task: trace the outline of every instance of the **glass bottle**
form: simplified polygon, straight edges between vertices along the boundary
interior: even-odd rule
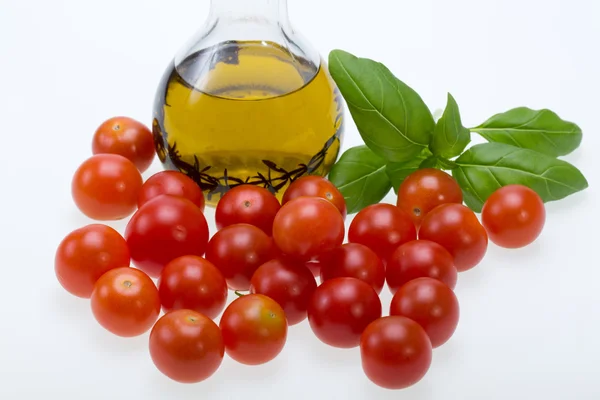
[[[158,155],[165,168],[182,171],[196,181],[204,191],[208,204],[214,205],[229,188],[246,183],[265,187],[280,198],[291,181],[306,174],[326,175],[337,157],[343,134],[343,108],[341,95],[327,70],[324,60],[289,23],[286,0],[212,0],[210,12],[204,27],[174,58],[160,82],[155,99],[152,128]]]

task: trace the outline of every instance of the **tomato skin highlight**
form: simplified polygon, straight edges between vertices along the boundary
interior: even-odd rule
[[[250,293],[255,293],[262,294],[271,298],[277,302],[284,310],[289,326],[295,325],[306,319],[309,300],[317,287],[315,279],[311,271],[301,263],[293,263],[289,260],[275,259],[265,263],[259,267],[253,275],[250,282]]]
[[[400,186],[398,191],[397,206],[406,212],[411,218],[417,227],[419,227],[424,217],[432,210],[441,204],[452,203],[463,204],[463,196],[462,191],[457,181],[450,175],[443,171],[433,168],[424,168],[414,172],[405,179]]]
[[[320,256],[319,257],[321,282],[338,277],[353,277],[364,281],[372,286],[378,294],[381,293],[385,280],[385,267],[383,263],[376,253],[368,247],[358,243],[347,243]]]
[[[145,172],[150,166],[154,160],[155,152],[153,136],[148,127],[138,121],[127,117],[120,116],[111,118],[102,123],[94,133],[92,145],[93,155],[107,153],[120,155],[130,160],[141,173]]]
[[[231,225],[243,223],[253,225],[264,231],[268,236],[272,236],[273,223],[275,216],[281,207],[278,199],[270,192],[264,188],[248,184],[244,184],[232,188],[224,194],[217,204],[215,212],[215,217],[216,225],[219,230]]]
[[[222,335],[218,326],[210,319],[204,315],[191,310],[182,309],[168,312],[157,321],[150,334],[149,347],[151,358],[158,370],[171,379],[181,383],[196,383],[206,380],[216,372],[221,365],[224,355],[224,347]]]
[[[55,254],[55,273],[61,286],[70,293],[81,298],[90,298],[97,280],[105,273],[112,269],[130,266],[130,256],[126,241],[117,231],[108,226],[100,224],[90,224],[69,233],[60,243]]]
[[[428,277],[440,280],[453,289],[456,287],[458,272],[454,265],[454,261],[452,255],[443,247],[437,243],[426,240],[415,240],[406,243],[398,247],[394,252],[388,261],[386,269],[386,282],[392,294],[396,293],[401,286],[414,279],[422,277]]]
[[[134,268],[125,267],[110,270],[100,277],[96,283],[91,298],[91,306],[93,314],[100,325],[117,336],[128,337],[138,336],[148,331],[156,321],[159,315],[161,307],[158,291],[153,281],[143,272]]]
[[[282,204],[284,205],[292,199],[305,196],[308,197],[320,197],[332,203],[339,211],[342,215],[343,218],[346,218],[347,212],[347,208],[345,200],[342,194],[333,183],[323,177],[312,175],[308,175],[295,180],[286,190],[282,199]]]
[[[360,337],[366,326],[381,316],[382,310],[380,298],[371,285],[356,278],[342,277],[325,281],[316,289],[309,303],[308,310],[309,325],[319,340],[331,346],[341,348],[350,348],[357,347],[360,342]]]
[[[198,256],[181,256],[168,263],[161,273],[158,283],[158,288],[163,310],[167,312],[179,309],[185,309],[192,310],[213,319],[221,313],[226,305],[228,290],[225,279],[219,270],[207,260]]]
[[[324,199],[316,197],[298,197],[286,203],[276,215],[273,225],[273,236],[276,246],[286,255],[303,261],[307,261],[342,244],[345,235],[344,220],[339,211],[333,204]]]
[[[423,378],[429,369],[432,361],[432,348],[429,338],[423,328],[413,320],[400,316],[388,316],[377,319],[366,328],[361,337],[360,344],[362,367],[369,380],[381,387],[388,389],[404,389],[417,383]]]
[[[250,289],[250,281],[254,273],[261,265],[277,256],[277,252],[273,240],[257,227],[247,224],[234,224],[219,230],[210,240],[207,246],[205,255],[206,259],[216,266],[225,278],[228,286],[231,290],[246,291]]]
[[[544,203],[537,193],[524,185],[507,185],[494,192],[485,202],[481,214],[483,227],[484,225],[491,241],[500,247],[509,248],[520,248],[528,245],[535,241],[541,233],[545,224],[546,215]]]
[[[282,350],[287,339],[288,327],[284,311],[279,304],[269,297],[259,294],[249,294],[237,298],[225,309],[219,324],[223,337],[226,353],[233,359],[240,363],[248,365],[258,365],[263,364],[275,358]]]
[[[485,229],[481,224],[474,212],[464,205],[449,203],[438,206],[425,217],[419,231],[419,239],[436,242],[446,249],[454,257],[454,264],[459,272],[467,271],[480,263],[486,253],[488,244],[488,237]]]
[[[448,341],[455,331],[459,320],[459,303],[453,291],[446,285],[438,280],[427,278],[418,278],[403,285],[395,294],[390,304],[390,315],[400,315],[412,319],[424,328],[430,339],[433,348],[437,348]]]
[[[113,154],[98,154],[87,159],[77,169],[72,179],[71,186],[72,197],[77,207],[83,214],[92,219],[102,221],[119,220],[129,216],[136,210],[137,198],[141,189],[143,181],[140,173],[133,163],[124,157]]]
[[[199,207],[202,212],[204,212],[205,206],[205,199],[201,189],[190,177],[178,171],[167,170],[156,173],[146,180],[142,186],[137,202],[139,208],[152,199],[160,195],[166,194],[185,198],[189,200]]]
[[[355,217],[349,226],[348,237],[349,242],[362,244],[370,248],[386,263],[389,257],[397,247],[406,242],[417,239],[417,233],[416,228],[409,215],[396,206],[390,204],[381,203],[368,206],[361,210]]]
[[[152,277],[158,278],[162,270],[169,262],[178,257],[186,255],[192,255],[203,256],[208,242],[209,232],[208,225],[202,211],[193,203],[187,199],[168,195],[161,195],[145,203],[131,218],[125,230],[125,238],[129,247],[132,260],[136,267],[142,270]]]

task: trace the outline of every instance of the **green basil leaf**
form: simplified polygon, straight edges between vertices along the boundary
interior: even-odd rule
[[[424,160],[431,158],[431,153],[427,147],[421,153],[412,159],[407,161],[395,163],[388,163],[386,167],[386,172],[391,182],[395,193],[397,194],[399,187],[407,176],[419,169]]]
[[[433,154],[446,158],[452,158],[460,155],[469,143],[471,139],[469,129],[465,128],[462,124],[458,106],[454,98],[448,92],[448,98],[446,107],[441,117],[437,122],[431,139],[430,148]]]
[[[436,156],[432,156],[422,161],[419,165],[419,169],[430,168],[439,168],[438,158]]]
[[[587,188],[588,184],[584,176],[577,168],[565,161],[528,149],[524,149],[507,144],[490,142],[473,146],[456,159],[457,168],[451,171],[463,190],[465,203],[476,212],[480,212],[484,203],[491,194],[500,187],[510,184],[521,184],[529,187],[536,191],[545,202],[561,199],[569,195]]]
[[[352,117],[365,144],[375,153],[388,161],[399,162],[410,160],[428,146],[435,124],[430,111],[422,99],[415,91],[398,79],[382,64],[366,58],[360,58],[341,50],[333,50],[329,56],[329,70],[347,104]]]
[[[386,173],[386,161],[377,155],[366,146],[356,146],[345,151],[337,162],[332,168],[329,174],[329,179],[340,191],[343,195],[346,202],[348,213],[354,213],[369,205],[377,203],[381,201],[389,191],[391,187],[391,183]]]
[[[437,162],[438,160],[438,164],[441,169],[450,170],[451,170],[457,167],[458,165],[453,161],[442,157],[438,157]]]
[[[442,157],[436,156],[430,156],[421,162],[418,169],[429,168],[434,168],[447,170],[451,170],[457,167],[456,163],[453,161]]]
[[[555,113],[547,109],[535,110],[524,107],[519,107],[500,114],[495,115],[479,126],[471,129],[489,141],[510,144],[518,147],[530,149],[555,157],[568,154],[574,150],[580,145],[582,138],[582,131],[576,124],[563,120]]]

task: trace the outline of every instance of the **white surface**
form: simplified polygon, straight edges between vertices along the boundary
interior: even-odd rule
[[[0,111],[2,123],[0,254],[3,274],[0,301],[4,307],[0,331],[0,399],[50,398],[75,399],[400,399],[412,400],[599,399],[598,374],[600,370],[600,264],[597,257],[599,212],[598,202],[600,130],[598,121],[600,5],[596,0],[387,0],[353,1],[289,0],[292,22],[325,56],[334,46],[382,61],[402,79],[419,91],[432,109],[444,107],[446,91],[452,92],[462,109],[465,125],[475,125],[494,113],[516,106],[547,107],[580,124],[584,131],[583,146],[568,158],[588,176],[590,189],[548,207],[547,227],[539,241],[523,251],[502,250],[492,245],[481,266],[460,275],[457,292],[461,305],[461,322],[453,340],[435,352],[431,371],[418,385],[399,393],[376,388],[362,375],[358,350],[336,350],[319,343],[306,323],[290,329],[288,346],[274,362],[261,367],[244,367],[226,359],[217,374],[203,384],[187,386],[173,383],[156,371],[147,353],[147,336],[122,340],[103,331],[92,318],[88,302],[71,297],[58,285],[53,272],[54,249],[66,233],[90,221],[81,216],[70,199],[70,178],[77,165],[89,155],[91,134],[99,123],[112,115],[125,114],[149,123],[155,87],[171,56],[205,19],[208,0],[149,1],[0,0]],[[350,123],[345,148],[360,140]],[[384,309],[391,299],[385,291]],[[122,231],[125,223],[111,224]]]

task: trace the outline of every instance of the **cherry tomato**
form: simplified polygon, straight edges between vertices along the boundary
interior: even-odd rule
[[[439,280],[424,277],[415,279],[402,286],[393,297],[390,306],[390,315],[401,315],[413,320],[422,326],[429,336],[433,349],[440,346],[448,341],[455,331],[459,320],[459,303],[452,289]]]
[[[518,248],[526,246],[536,240],[544,228],[546,215],[543,201],[535,191],[523,185],[507,185],[494,192],[485,203],[482,210],[482,223],[488,233],[490,240],[499,246],[507,248]]]
[[[454,264],[459,272],[470,269],[477,265],[483,258],[487,250],[488,240],[487,234],[474,212],[465,206],[460,204],[454,204],[451,203],[438,206],[425,217],[419,231],[419,238],[423,240],[429,240],[437,243],[441,245],[450,252],[454,259]]]
[[[225,310],[219,324],[222,332],[226,351],[229,356],[240,363],[250,365],[257,365],[265,363],[276,357],[282,350],[287,339],[287,333],[288,327],[284,311],[278,303],[269,297],[259,294],[248,294],[240,297],[233,301]]]
[[[79,210],[90,218],[97,220],[116,220],[125,218],[135,211],[137,203],[137,198],[141,189],[143,181],[140,173],[133,163],[124,157],[112,154],[98,154],[84,161],[76,171],[72,181],[72,197]]]
[[[93,154],[98,154],[107,153],[120,155],[132,161],[140,172],[146,171],[152,163],[155,155],[154,140],[151,132],[145,125],[131,118],[125,117],[114,117],[106,121],[99,126],[94,135],[92,145]]]
[[[404,389],[417,383],[424,377],[430,367],[432,359],[432,347],[429,339],[423,328],[413,320],[400,316],[388,316],[376,320],[369,325],[362,334],[360,342],[361,357],[363,370],[368,378],[374,383],[386,389]]]
[[[281,206],[278,199],[270,192],[267,189],[252,185],[247,184],[234,187],[225,193],[225,195],[218,201],[215,213],[216,228],[221,229],[227,226],[240,223],[244,223],[256,226],[262,230],[268,235],[272,236],[273,221]]]
[[[329,201],[337,208],[344,218],[346,217],[347,213],[346,203],[344,197],[334,184],[325,178],[318,176],[305,176],[295,180],[288,188],[283,195],[282,204],[285,204],[295,198],[304,196],[311,197],[319,197]]]
[[[221,364],[224,356],[224,344],[220,329],[210,318],[192,310],[181,309],[169,312],[160,318],[151,330],[149,341],[150,355],[156,367],[166,376],[178,382],[185,383],[196,383],[205,380],[214,374]]]
[[[204,196],[199,186],[188,176],[178,171],[173,171],[169,170],[156,173],[146,180],[142,187],[137,201],[138,207],[142,207],[148,201],[160,195],[166,194],[186,198],[198,206],[203,212],[205,208],[205,201]]]
[[[267,262],[259,267],[252,277],[250,284],[250,292],[255,293],[262,294],[271,298],[277,302],[283,309],[287,319],[288,325],[294,325],[306,319],[308,303],[317,286],[314,276],[302,263],[293,263],[288,260],[276,259]]]
[[[316,289],[309,303],[308,310],[308,318],[311,329],[320,340],[328,345],[340,348],[351,348],[359,345],[361,334],[370,323],[380,317],[382,313],[382,308],[380,298],[372,286],[358,279],[349,277],[342,277],[325,281]]]
[[[130,263],[130,256],[126,241],[118,232],[109,226],[98,224],[91,224],[73,231],[64,238],[59,245],[55,255],[55,273],[60,283],[67,291],[76,296],[84,298],[90,298],[96,281],[106,272],[112,269],[122,267],[128,267]]]
[[[382,260],[385,263],[394,250],[403,243],[416,239],[416,228],[409,215],[394,205],[382,203],[368,206],[360,211],[355,217],[350,225],[348,235],[349,242],[360,243],[372,249]]]
[[[203,255],[208,241],[209,231],[206,220],[201,210],[193,203],[187,199],[168,195],[161,195],[145,203],[131,218],[126,228],[125,235],[130,251],[133,263],[152,277],[158,277],[166,264],[178,257],[185,255]]]
[[[126,337],[138,336],[149,330],[157,320],[161,307],[158,291],[153,281],[143,272],[133,268],[123,267],[110,270],[100,277],[96,283],[91,298],[91,307],[94,316],[101,326],[116,335]]]
[[[263,264],[276,256],[276,251],[272,239],[257,227],[247,224],[235,224],[226,227],[217,232],[211,239],[208,244],[205,257],[219,269],[225,278],[230,289],[245,291],[250,289],[250,280],[257,269]]]
[[[462,191],[456,180],[450,175],[440,170],[433,168],[424,168],[414,172],[405,179],[400,186],[398,191],[397,206],[408,213],[417,227],[421,224],[423,218],[432,210],[439,205],[449,203],[455,203],[462,204],[463,200],[463,196]]]
[[[299,197],[286,203],[276,215],[273,226],[273,237],[278,248],[286,255],[302,260],[307,261],[342,244],[345,235],[344,220],[337,208],[327,200],[316,197]]]
[[[414,279],[422,277],[428,277],[440,280],[454,290],[457,280],[457,273],[452,255],[443,247],[437,243],[425,240],[414,240],[406,243],[397,248],[388,261],[386,269],[386,280],[388,286],[393,295],[404,284]]]
[[[385,280],[385,268],[383,263],[373,250],[359,243],[347,243],[331,251],[319,256],[320,267],[320,277],[322,282],[339,277],[353,277],[361,280],[371,285],[379,295],[383,287]]]
[[[216,318],[223,310],[226,304],[228,292],[226,281],[220,271],[211,263],[202,257],[189,255],[178,257],[167,264],[162,271],[158,284],[158,288],[163,310],[167,312],[178,309],[189,309],[200,313],[212,319]]]

